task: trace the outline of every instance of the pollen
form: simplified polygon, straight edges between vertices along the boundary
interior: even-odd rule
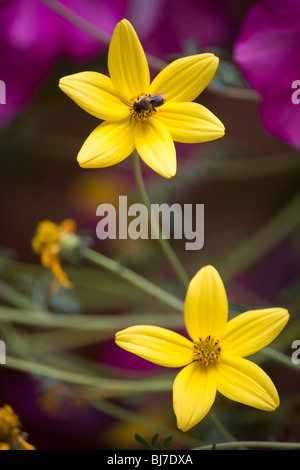
[[[211,336],[207,336],[203,341],[200,337],[199,340],[194,342],[194,355],[195,359],[202,363],[203,365],[207,366],[213,363],[219,359],[221,353],[221,349],[219,345],[219,340],[215,340],[215,338]]]
[[[131,101],[131,105],[129,108],[130,117],[130,121],[131,121],[133,117],[135,120],[144,122],[145,120],[156,113],[156,111],[154,107],[151,103],[150,98],[151,95],[144,94],[134,97]]]

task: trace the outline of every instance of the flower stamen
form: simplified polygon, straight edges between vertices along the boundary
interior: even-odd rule
[[[143,122],[149,117],[156,113],[155,107],[163,106],[164,102],[164,95],[159,95],[143,94],[139,95],[132,99],[132,104],[129,109],[130,115],[130,122],[133,117],[136,119]]]
[[[198,342],[194,341],[194,354],[195,360],[197,360],[206,366],[213,363],[218,360],[221,353],[221,349],[219,345],[219,340],[215,340],[215,338],[211,336],[207,336],[203,341],[200,337]]]

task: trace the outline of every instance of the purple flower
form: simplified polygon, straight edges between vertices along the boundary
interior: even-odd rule
[[[129,12],[129,17],[142,41],[145,51],[154,55],[168,58],[174,54],[176,55],[184,52],[184,48],[192,45],[198,50],[202,48],[211,47],[220,47],[228,44],[232,38],[234,15],[228,0],[216,0],[212,2],[208,0],[142,0],[131,0]]]
[[[300,107],[292,101],[292,96],[297,97],[297,89],[292,88],[293,83],[300,79],[300,0],[263,0],[251,8],[247,14],[235,45],[234,58],[251,87],[255,89],[262,97],[262,103],[260,107],[260,115],[263,123],[270,133],[298,149],[300,148]]]
[[[106,47],[93,37],[72,24],[50,9],[39,0],[1,0],[0,13],[0,42],[1,50],[0,73],[0,80],[4,81],[6,86],[6,105],[0,105],[0,124],[8,123],[16,113],[30,103],[38,87],[51,71],[56,61],[61,58],[76,61],[80,61],[90,59]],[[112,33],[116,23],[124,16],[127,1],[118,0],[84,0],[60,0],[60,3],[105,32]]]

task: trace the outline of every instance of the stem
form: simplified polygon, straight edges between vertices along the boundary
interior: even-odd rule
[[[189,277],[183,267],[173,249],[167,239],[162,238],[162,232],[160,226],[154,226],[154,230],[156,231],[158,237],[158,241],[160,245],[162,250],[179,278],[185,289],[187,289],[189,282]],[[141,199],[143,203],[147,208],[150,223],[153,225],[154,221],[151,218],[151,205],[149,197],[146,190],[142,175],[140,163],[140,158],[136,150],[133,153],[134,171],[137,184]]]
[[[91,249],[85,247],[81,249],[81,253],[84,258],[94,264],[112,272],[133,285],[159,300],[170,306],[177,311],[183,311],[184,307],[184,302],[166,291],[162,289],[138,274],[121,265],[117,262]]]
[[[256,233],[243,243],[224,260],[219,263],[223,281],[227,281],[235,276],[240,272],[250,267],[258,261],[287,236],[300,224],[300,192],[292,200]]]
[[[103,392],[112,392],[117,395],[123,395],[144,392],[155,392],[170,391],[172,387],[172,378],[164,376],[163,378],[153,380],[153,378],[141,380],[124,380],[112,379],[104,377],[96,377],[91,375],[71,372],[53,367],[30,361],[10,356],[6,356],[6,366],[11,369],[17,370],[50,378],[55,380],[93,388],[99,389]]]
[[[184,287],[187,287],[189,282],[187,274],[186,274],[171,247],[161,235],[161,229],[158,227],[154,227],[159,236],[158,240],[167,258],[170,262],[182,283],[183,283]],[[133,155],[134,163],[134,167],[136,179],[140,194],[142,200],[146,207],[147,207],[150,223],[154,223],[152,222],[150,217],[151,211],[151,206],[150,202],[144,183],[141,172],[140,161],[139,156],[135,150]],[[213,421],[216,426],[224,437],[230,440],[234,437],[232,435],[220,421],[214,412],[211,410],[210,414]]]
[[[260,353],[277,362],[285,366],[287,366],[299,372],[300,372],[300,369],[298,364],[294,364],[291,359],[292,358],[270,347],[264,347],[260,352]]]
[[[227,449],[233,447],[233,448],[248,447],[264,448],[283,449],[300,449],[300,443],[294,442],[286,442],[252,441],[235,441],[233,442],[221,443],[217,443],[212,445],[208,445],[197,447],[191,450],[210,450]]]
[[[209,415],[212,420],[214,424],[218,429],[223,436],[229,441],[233,440],[236,441],[236,440],[234,437],[226,428],[220,421],[219,419],[213,410],[211,409],[209,413]]]
[[[36,328],[53,328],[65,330],[79,330],[83,334],[87,332],[112,332],[125,327],[136,325],[137,323],[144,324],[154,324],[163,327],[168,327],[179,328],[184,326],[183,316],[169,312],[167,316],[162,313],[133,313],[118,315],[85,315],[71,316],[67,314],[56,313],[55,316],[51,313],[26,309],[21,311],[14,308],[1,306],[0,313],[0,321],[3,323],[14,323],[24,325],[29,325]]]
[[[99,28],[95,26],[90,22],[86,20],[66,6],[55,0],[41,0],[48,8],[56,13],[60,16],[68,21],[75,26],[82,30],[86,32],[91,36],[103,43],[109,46],[111,35],[105,32]]]
[[[162,249],[174,270],[177,274],[185,289],[189,286],[189,280],[188,276],[170,245],[167,240],[162,238],[162,233],[160,227],[153,227],[158,234],[158,240]],[[135,176],[142,201],[146,206],[148,211],[149,221],[153,224],[150,214],[151,214],[151,204],[145,186],[142,176],[140,163],[140,159],[135,149],[133,155]],[[231,434],[220,421],[214,412],[211,411],[211,416],[214,423],[225,438],[232,439],[233,437]]]
[[[34,309],[36,308],[33,302],[28,298],[24,295],[19,293],[18,291],[2,281],[0,281],[0,298],[4,298],[6,301],[15,306],[21,308],[30,309]]]

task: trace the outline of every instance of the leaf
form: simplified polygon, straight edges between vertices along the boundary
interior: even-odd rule
[[[135,435],[135,439],[142,445],[149,449],[152,449],[152,447],[143,437],[136,433]]]
[[[166,450],[168,449],[172,442],[173,437],[171,436],[170,436],[166,438],[163,444],[163,449]]]
[[[138,442],[147,448],[153,450],[157,450],[155,449],[162,450],[167,450],[171,444],[172,442],[172,436],[167,437],[162,445],[160,442],[157,442],[158,436],[159,438],[159,433],[156,433],[152,438],[150,442],[147,442],[143,437],[138,434],[135,434],[135,437]]]
[[[159,433],[157,433],[152,437],[151,441],[151,445],[154,447],[157,440],[159,436]]]

